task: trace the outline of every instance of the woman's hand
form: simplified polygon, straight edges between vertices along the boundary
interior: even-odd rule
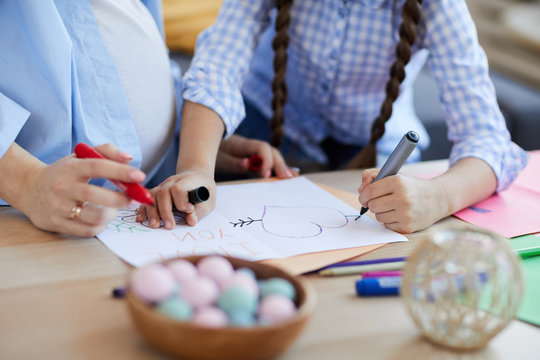
[[[216,166],[216,172],[243,174],[250,172],[249,165],[249,158],[254,155],[259,155],[262,159],[262,165],[260,169],[257,173],[260,177],[266,178],[270,178],[273,170],[278,178],[284,179],[293,177],[298,175],[298,172],[288,167],[279,150],[271,146],[268,142],[252,139],[248,139],[238,135],[232,135],[221,143],[217,157]]]
[[[132,159],[128,154],[119,151],[114,145],[106,144],[94,148],[109,159],[79,159],[72,155],[67,156],[50,165],[45,165],[14,143],[1,160],[2,169],[12,169],[12,184],[16,183],[17,192],[4,191],[5,181],[0,186],[3,198],[28,216],[32,223],[37,227],[44,230],[80,236],[93,236],[104,229],[107,223],[116,217],[116,209],[128,207],[130,200],[125,194],[87,183],[92,178],[107,178],[127,182],[139,182],[144,180],[146,174],[126,164]]]
[[[151,190],[155,203],[154,207],[143,205],[137,209],[137,216],[136,221],[141,222],[147,219],[151,228],[160,228],[162,219],[165,228],[170,230],[174,228],[176,224],[173,213],[174,208],[186,214],[186,222],[190,225],[195,225],[202,218],[214,209],[216,200],[216,185],[212,177],[208,175],[203,175],[203,172],[190,171],[186,171],[169,177],[161,184]],[[188,199],[188,192],[201,186],[205,186],[209,191],[210,195],[208,200],[195,205],[190,203]]]
[[[373,182],[380,169],[369,169],[362,172],[362,184],[358,189],[360,205],[368,208],[374,214],[376,219],[392,230],[402,233],[411,233],[426,228],[442,218],[448,215],[448,205],[446,201],[446,193],[436,179],[427,180],[406,175],[400,174],[386,177]]]

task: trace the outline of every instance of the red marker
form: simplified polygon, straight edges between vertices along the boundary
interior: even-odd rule
[[[108,179],[110,181],[125,193],[131,198],[141,203],[150,205],[154,205],[154,202],[150,193],[145,187],[138,183],[130,183],[114,180]],[[88,145],[83,143],[79,143],[75,146],[74,151],[75,155],[79,158],[90,158],[107,159],[99,153],[94,149]]]
[[[250,171],[258,171],[261,169],[263,162],[263,158],[258,155],[254,155],[250,157],[248,163],[248,167]]]

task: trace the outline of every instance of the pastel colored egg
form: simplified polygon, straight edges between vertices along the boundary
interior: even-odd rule
[[[252,327],[256,325],[256,320],[253,312],[241,310],[234,310],[228,314],[229,325],[233,327],[245,328]]]
[[[268,295],[262,299],[259,305],[258,314],[261,325],[270,325],[282,322],[287,320],[293,317],[296,313],[296,309],[295,305],[292,300],[287,297],[280,295]]]
[[[180,259],[178,260],[174,260],[167,264],[167,266],[173,275],[175,279],[179,284],[184,285],[194,280],[198,277],[198,273],[196,267],[191,262],[184,260]]]
[[[188,321],[192,318],[193,310],[189,303],[182,299],[177,297],[174,297],[161,302],[156,306],[156,310],[163,315],[177,320],[184,321]]]
[[[194,307],[198,308],[211,305],[211,304],[215,303],[218,298],[220,291],[218,286],[215,281],[207,277],[199,276],[196,281],[191,282],[185,285],[182,290],[181,297],[184,299]]]
[[[209,306],[197,310],[193,318],[192,323],[202,326],[212,328],[219,328],[224,327],[228,325],[228,319],[226,313],[221,309],[214,306]]]
[[[200,274],[208,277],[214,280],[219,285],[223,284],[225,280],[232,276],[234,272],[234,268],[228,260],[223,257],[219,256],[208,256],[201,259],[197,264],[197,268]]]
[[[259,287],[256,279],[249,274],[245,272],[236,271],[233,275],[226,280],[225,281],[222,286],[223,291],[231,287],[239,287],[243,288],[248,291],[253,295],[257,297],[259,293]]]
[[[245,267],[241,267],[236,270],[236,272],[238,272],[245,273],[251,276],[255,279],[257,278],[257,277],[254,271],[249,268]]]
[[[273,278],[259,282],[260,287],[261,297],[264,297],[270,295],[281,295],[286,297],[292,300],[294,300],[296,296],[296,292],[294,286],[288,281],[282,278]]]
[[[230,287],[222,292],[218,300],[218,306],[229,314],[237,310],[247,311],[254,313],[257,307],[257,297],[245,289],[241,287]]]
[[[130,281],[130,290],[141,300],[148,303],[154,303],[162,301],[170,297],[175,291],[177,287],[176,282],[171,272],[166,267],[159,264],[154,264],[136,270],[133,274]]]

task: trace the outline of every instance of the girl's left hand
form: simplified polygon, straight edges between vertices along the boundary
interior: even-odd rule
[[[401,174],[386,177],[377,181],[373,182],[380,169],[367,169],[362,172],[362,184],[358,189],[360,205],[368,208],[374,214],[376,219],[381,222],[389,229],[402,233],[410,233],[424,229],[448,215],[449,207],[444,187],[440,186],[436,179],[423,179]]]
[[[291,178],[297,176],[298,172],[288,167],[284,159],[279,150],[272,146],[267,142],[254,139],[250,139],[237,135],[232,135],[221,143],[217,157],[216,164],[216,173],[220,172],[241,174],[249,172],[249,157],[256,154],[262,158],[262,164],[261,169],[256,173],[261,177],[266,178],[270,178],[273,170],[278,178],[283,179]]]
[[[186,214],[186,221],[188,225],[194,226],[201,219],[214,209],[216,202],[216,185],[212,177],[202,172],[188,171],[184,171],[169,177],[158,186],[150,190],[155,201],[155,206],[141,205],[136,212],[137,216],[136,221],[141,222],[147,220],[151,228],[159,228],[162,222],[165,229],[170,230],[176,226],[173,210],[174,208]],[[188,191],[199,187],[204,185],[208,190],[210,195],[208,200],[200,203],[195,204],[190,203],[188,197]]]

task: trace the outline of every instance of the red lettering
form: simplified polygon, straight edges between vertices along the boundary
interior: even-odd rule
[[[207,230],[202,230],[201,232],[200,230],[198,234],[202,237],[208,239],[212,239],[214,238],[214,234],[211,232]],[[205,234],[208,234],[206,237]]]
[[[174,233],[172,233],[173,236],[180,241],[183,242],[188,236],[194,241],[196,240],[194,236],[189,232],[188,232],[182,237],[181,237]]]
[[[224,234],[222,229],[220,227],[219,229],[220,237],[222,240],[225,236],[229,237],[233,237],[233,235]]]

